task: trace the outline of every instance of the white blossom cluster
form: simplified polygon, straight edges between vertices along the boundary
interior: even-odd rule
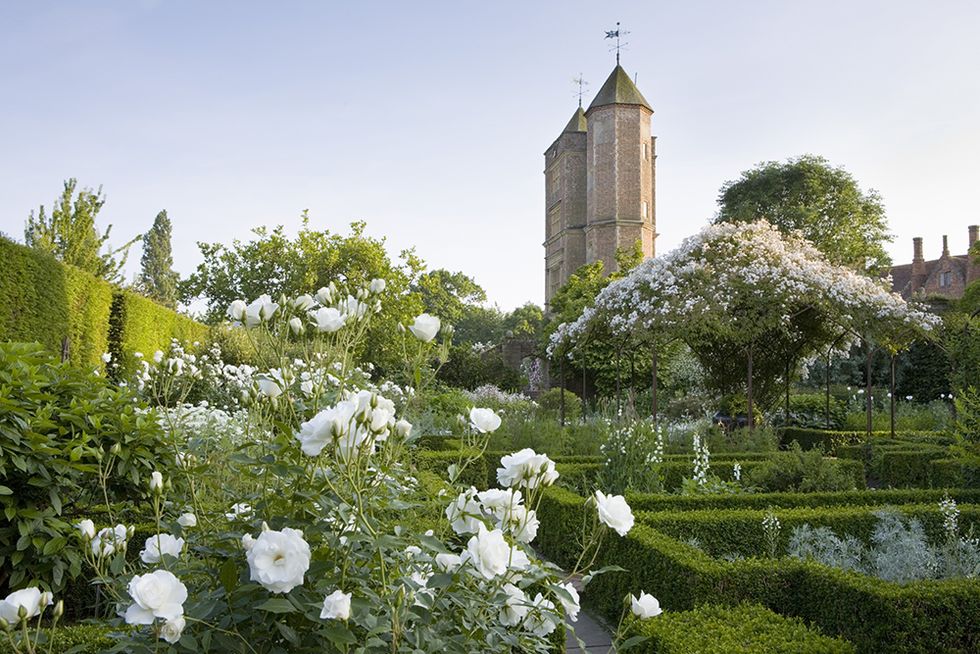
[[[605,324],[616,334],[623,335],[635,331],[659,332],[696,322],[737,330],[760,330],[788,324],[801,306],[814,306],[848,332],[863,334],[874,330],[884,322],[928,331],[939,323],[934,315],[913,306],[885,287],[887,280],[872,279],[849,268],[831,265],[824,255],[798,234],[784,235],[764,219],[753,223],[710,225],[666,255],[643,262],[626,276],[610,283],[574,322],[560,325],[549,341],[548,354],[554,356],[587,335],[592,324]],[[765,312],[748,308],[760,306],[759,297],[765,297]]]

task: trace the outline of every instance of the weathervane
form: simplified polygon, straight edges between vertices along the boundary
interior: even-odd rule
[[[620,22],[616,22],[616,30],[607,30],[606,33],[605,39],[609,39],[616,38],[616,43],[615,47],[610,49],[610,51],[614,49],[616,52],[616,61],[618,66],[620,63],[620,50],[628,45],[628,43],[621,43],[621,37],[627,36],[630,32],[620,29]]]
[[[577,92],[579,104],[579,108],[583,107],[582,106],[582,100],[585,88],[590,84],[583,77],[581,72],[578,77],[571,79],[573,83],[578,85],[578,90]]]

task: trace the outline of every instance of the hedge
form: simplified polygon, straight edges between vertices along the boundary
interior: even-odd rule
[[[463,471],[458,481],[462,484],[474,486],[481,490],[486,488],[488,476],[488,470],[485,458],[480,456],[481,452],[477,449],[456,449],[439,451],[417,450],[413,452],[413,459],[418,470],[436,473],[442,478],[447,478],[448,467],[459,462],[462,454],[466,458],[475,458]]]
[[[50,651],[54,654],[60,654],[71,649],[74,654],[97,654],[111,648],[116,642],[111,635],[114,631],[119,631],[103,625],[72,624],[59,624],[55,630],[54,639]],[[14,651],[5,637],[0,639],[0,654],[13,654]],[[49,644],[44,644],[37,648],[39,652],[48,652]]]
[[[697,540],[701,548],[713,555],[735,554],[747,557],[763,555],[767,549],[762,523],[768,510],[754,509],[725,510],[709,509],[696,511],[650,512],[634,512],[637,520],[669,536],[684,540],[692,538]],[[868,544],[878,522],[876,514],[883,507],[855,506],[814,508],[775,508],[771,510],[780,520],[780,551],[785,552],[794,528],[807,524],[816,527],[829,527],[838,535],[849,534]],[[914,517],[921,521],[929,539],[935,542],[944,538],[943,517],[937,504],[907,504],[893,508],[908,517]],[[972,525],[980,522],[980,507],[968,504],[959,506],[961,528],[968,533]]]
[[[803,449],[823,448],[826,453],[835,454],[838,447],[863,443],[867,437],[866,431],[839,431],[792,427],[787,427],[780,430],[780,441],[782,446],[786,447],[795,441],[799,443]],[[895,440],[911,443],[929,443],[937,445],[948,445],[953,441],[949,436],[945,436],[941,432],[897,431]],[[890,432],[877,431],[872,433],[873,442],[886,439],[891,440]]]
[[[629,504],[635,512],[646,511],[685,511],[711,509],[766,509],[770,507],[788,508],[807,507],[811,508],[841,506],[871,506],[937,503],[947,495],[961,504],[980,504],[980,489],[892,489],[884,490],[871,489],[864,490],[833,492],[799,492],[686,495],[626,493]]]
[[[593,580],[582,596],[584,602],[615,623],[620,617],[625,596],[643,591],[653,594],[668,611],[684,611],[706,603],[737,604],[746,601],[759,603],[783,615],[800,617],[828,634],[839,635],[854,643],[861,654],[907,654],[943,651],[963,653],[979,651],[980,639],[976,616],[980,615],[980,585],[974,580],[926,581],[900,585],[795,559],[768,560],[752,559],[728,563],[713,558],[639,521],[625,538],[608,531],[595,566],[618,565],[628,570],[624,573],[606,573]],[[541,524],[536,542],[543,553],[564,566],[575,563],[575,539],[569,536],[583,520],[584,499],[567,490],[552,488],[546,492],[538,511]]]
[[[110,284],[72,266],[64,265],[48,254],[0,238],[0,303],[0,340],[38,342],[53,352],[61,353],[63,339],[68,338],[69,360],[75,365],[94,368],[102,365],[100,356],[107,351],[109,318],[113,290]]]
[[[149,357],[157,350],[166,351],[173,338],[185,343],[202,342],[208,339],[209,331],[208,327],[128,290],[117,290],[114,295],[109,333],[109,344],[114,360],[120,364],[123,373],[134,370],[137,361],[132,355],[138,351]]]
[[[677,612],[667,611],[654,618],[632,622],[628,629],[628,637],[639,636],[647,639],[631,650],[640,654],[756,654],[849,654],[855,652],[854,646],[846,641],[825,636],[807,626],[800,620],[781,616],[760,605],[743,604],[733,607],[718,605],[703,605],[689,611]]]

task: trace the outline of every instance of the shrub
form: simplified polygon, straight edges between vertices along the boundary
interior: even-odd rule
[[[842,640],[828,637],[806,626],[801,620],[783,617],[760,605],[742,604],[737,606],[703,605],[689,611],[678,612],[668,611],[655,618],[632,622],[628,634],[647,638],[632,651],[642,654],[687,654],[692,652],[726,654],[798,654],[803,651],[809,654],[846,654],[855,652],[853,645]]]
[[[88,625],[84,624],[72,625],[59,624],[54,633],[53,643],[42,642],[37,651],[46,652],[50,651],[60,653],[70,651],[74,654],[98,654],[108,650],[116,643],[111,635],[114,631],[110,627],[99,625]],[[0,638],[0,654],[13,654],[17,650],[12,649],[8,641]]]
[[[56,361],[37,344],[0,344],[0,501],[6,520],[0,526],[0,588],[39,583],[56,590],[80,572],[80,560],[73,536],[74,529],[63,517],[74,505],[103,500],[99,470],[107,475],[106,493],[110,499],[138,497],[150,472],[163,460],[172,460],[172,451],[165,448],[154,415],[140,412],[133,396],[127,390],[108,387],[98,376]]]
[[[562,394],[564,394],[565,412],[565,417],[566,423],[577,421],[581,415],[582,407],[582,402],[578,395],[566,389],[563,393],[561,388],[552,388],[540,394],[537,400],[540,412],[545,418],[555,419],[559,419],[561,410]]]
[[[748,483],[767,492],[796,491],[804,492],[817,491],[841,491],[853,489],[857,486],[854,474],[848,470],[842,461],[826,458],[820,450],[803,451],[797,443],[790,451],[774,453],[768,461],[754,467],[747,472]]]
[[[590,423],[567,424],[563,427],[554,419],[537,417],[533,419],[525,419],[524,417],[505,414],[500,428],[492,434],[489,448],[496,451],[513,451],[528,447],[555,457],[571,455],[599,455],[599,446],[607,432],[608,427],[604,422]]]
[[[830,401],[830,421],[828,426],[827,419],[827,399],[824,394],[812,393],[803,394],[791,395],[789,406],[789,421],[785,421],[785,410],[781,408],[773,412],[773,420],[776,425],[823,429],[839,429],[843,426],[846,416],[846,404],[835,397],[831,396]]]

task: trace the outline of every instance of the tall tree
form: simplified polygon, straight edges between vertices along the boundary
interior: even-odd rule
[[[475,305],[486,301],[486,291],[470,277],[461,272],[453,272],[443,269],[436,269],[422,274],[412,283],[411,290],[421,297],[427,312],[440,317],[443,321],[454,325],[462,319],[468,306]]]
[[[170,308],[176,308],[178,275],[173,269],[172,247],[171,242],[172,227],[166,211],[162,210],[157,214],[152,227],[143,237],[143,249],[139,287],[144,295]]]
[[[749,223],[763,218],[784,233],[797,230],[834,264],[843,265],[872,274],[884,272],[891,263],[883,245],[893,239],[888,232],[885,211],[878,193],[874,190],[862,191],[853,176],[842,168],[831,166],[822,156],[804,155],[784,162],[765,162],[743,173],[739,179],[725,183],[718,196],[719,211],[714,222]]]
[[[76,266],[108,281],[119,282],[122,278],[122,269],[125,264],[129,247],[138,239],[133,240],[114,250],[107,245],[112,226],[108,226],[104,233],[100,233],[95,223],[96,217],[106,201],[100,186],[97,192],[87,188],[78,190],[76,178],[65,181],[61,196],[55,200],[50,217],[42,204],[36,214],[32,211],[25,225],[25,241],[28,246],[50,253],[60,261]],[[106,253],[101,251],[104,245],[107,249]]]

